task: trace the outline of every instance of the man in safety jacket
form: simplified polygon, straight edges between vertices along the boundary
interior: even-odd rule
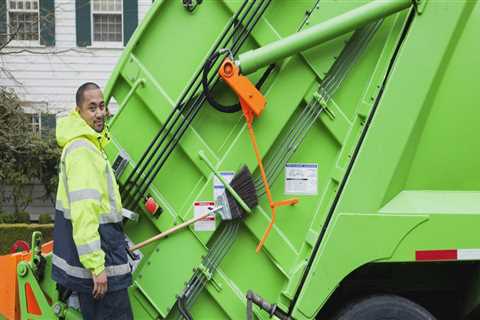
[[[60,165],[59,181],[56,204],[52,277],[59,285],[78,293],[81,311],[85,319],[133,319],[127,289],[131,283],[131,271],[126,252],[127,245],[122,228],[122,205],[116,181],[103,149],[109,139],[105,123],[106,112],[102,93],[98,85],[90,82],[79,87],[77,94],[77,108],[66,117],[59,119],[56,132],[57,143],[63,148]]]

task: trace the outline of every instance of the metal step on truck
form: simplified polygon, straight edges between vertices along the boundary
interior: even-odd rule
[[[138,219],[124,221],[124,229],[132,248],[133,285],[128,290],[136,319],[313,319],[374,320],[480,319],[480,3],[475,0],[255,0],[162,0],[155,3],[127,45],[105,89],[106,101],[116,101],[120,109],[110,121],[111,141],[106,151],[119,183],[124,208],[138,214]],[[31,251],[1,257],[0,314],[9,319],[81,319],[74,293],[59,294],[51,277],[52,242],[41,246],[41,234],[35,232]],[[246,207],[230,179],[250,170],[256,204]],[[193,221],[197,222],[145,246],[134,246],[166,230]],[[230,212],[243,212],[240,218],[226,215]]]

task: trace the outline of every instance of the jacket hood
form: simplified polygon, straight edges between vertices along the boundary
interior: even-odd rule
[[[58,145],[62,148],[68,143],[73,140],[81,137],[86,138],[94,143],[97,147],[102,148],[108,143],[109,139],[107,126],[105,124],[104,130],[100,133],[97,132],[89,126],[76,110],[73,110],[65,117],[58,119],[57,123],[56,132],[56,138]]]

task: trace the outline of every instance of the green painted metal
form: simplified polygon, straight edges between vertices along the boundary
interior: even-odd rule
[[[38,271],[38,267],[41,256],[41,249],[40,245],[42,240],[42,236],[41,232],[36,231],[32,233],[31,250],[31,256],[30,261],[22,261],[17,264],[17,279],[20,313],[21,319],[44,319],[48,318],[52,319],[57,317],[56,316],[46,297],[38,280],[36,274]],[[30,311],[27,304],[27,287],[31,287],[31,292],[35,298],[38,310],[32,309],[32,313],[28,312]],[[29,302],[33,305],[33,301]]]
[[[352,240],[352,234],[343,233],[343,241],[337,238],[344,227],[339,222],[343,215],[354,212],[352,219],[369,220],[368,225],[357,228],[364,238],[367,233],[396,232],[399,226],[409,220],[418,219],[418,224],[403,237],[397,237],[395,249],[384,257],[379,256],[371,261],[414,261],[416,250],[427,250],[455,248],[478,248],[480,244],[472,228],[478,222],[480,211],[477,200],[480,183],[477,167],[480,156],[478,152],[478,142],[474,137],[475,119],[479,113],[475,105],[479,93],[474,87],[473,74],[478,71],[478,57],[471,54],[480,47],[473,39],[480,22],[478,15],[480,8],[478,2],[464,1],[449,4],[439,1],[429,1],[421,16],[415,17],[387,82],[376,112],[336,208],[337,223],[330,224],[325,239],[335,239],[344,245],[351,258],[372,254],[376,247],[366,245],[360,250],[350,250],[346,247],[356,243]],[[321,245],[314,263],[315,275],[311,274],[306,281],[294,315],[299,318],[310,317],[320,308],[318,301],[308,298],[311,294],[326,296],[329,290],[324,288],[331,280],[325,276],[325,271],[339,266],[338,262],[321,258],[330,250],[325,242]],[[375,228],[375,216],[384,220],[385,226]],[[478,306],[478,294],[472,298]],[[390,237],[381,237],[383,243]]]
[[[252,290],[284,310],[290,310],[294,319],[313,319],[342,281],[361,266],[376,263],[415,263],[415,250],[468,249],[480,248],[476,227],[480,218],[480,150],[476,129],[480,110],[476,104],[480,99],[476,78],[480,71],[479,43],[476,39],[480,24],[480,6],[477,1],[416,1],[415,7],[385,17],[381,23],[373,22],[353,31],[367,17],[382,17],[409,5],[410,1],[278,1],[269,5],[237,55],[243,70],[249,71],[280,58],[261,90],[269,103],[254,124],[258,144],[267,169],[271,174],[272,193],[275,199],[285,198],[285,163],[317,164],[316,195],[299,195],[299,205],[278,209],[276,223],[262,251],[256,255],[255,248],[270,220],[269,203],[260,190],[259,204],[229,236],[234,240],[216,269],[210,269],[209,259],[230,222],[216,221],[217,231],[197,231],[193,226],[143,249],[141,262],[134,273],[134,283],[129,291],[135,315],[137,319],[173,319],[178,316],[177,299],[194,275],[207,283],[187,309],[195,319],[245,318],[247,290]],[[178,123],[186,123],[189,113],[176,107],[180,97],[208,57],[232,16],[243,4],[239,1],[204,1],[190,13],[179,0],[157,1],[130,40],[105,90],[107,101],[117,100],[121,107],[111,122],[112,142],[106,151],[112,163],[119,154],[128,154],[129,163],[118,179],[123,185],[159,129],[167,124],[170,116],[178,116]],[[164,210],[158,217],[150,216],[138,203],[139,221],[126,223],[125,230],[132,242],[139,242],[192,217],[194,201],[213,200],[213,171],[198,157],[201,150],[216,171],[236,171],[245,163],[258,180],[259,173],[242,114],[219,113],[204,102],[181,137],[172,132],[166,135],[166,141],[179,141],[147,191]],[[308,49],[298,31],[323,29],[316,41],[331,40]],[[213,90],[216,99],[231,103],[236,97],[220,82]],[[473,289],[465,308],[467,312],[480,304],[480,295]],[[47,294],[54,296],[52,282],[48,276],[40,284]],[[255,83],[265,70],[261,68],[249,76]],[[266,320],[269,315],[255,308],[255,317]],[[268,52],[261,59],[249,52]],[[361,18],[350,21],[352,9]],[[283,151],[287,160],[274,162]],[[299,39],[298,48],[287,39]],[[277,45],[288,41],[287,50]],[[269,48],[275,42],[275,55]],[[246,1],[258,5],[263,1]]]
[[[405,9],[411,6],[412,0],[385,1],[381,0],[376,0],[340,15],[332,18],[312,27],[257,49],[246,52],[240,55],[237,61],[243,74],[249,74],[265,66],[273,63],[297,53],[304,51],[339,36],[357,29],[370,22],[378,20],[397,12]]]
[[[321,113],[316,123],[307,134],[304,142],[293,155],[291,162],[316,162],[321,164],[318,172],[319,194],[315,196],[300,196],[300,205],[278,210],[277,223],[262,252],[255,255],[255,247],[269,221],[269,207],[264,196],[260,200],[260,204],[245,221],[231,249],[209,281],[191,310],[194,317],[233,318],[243,317],[246,309],[245,292],[250,288],[286,310],[292,300],[318,233],[311,225],[311,221],[323,220],[327,209],[331,206],[335,189],[330,183],[332,175],[340,181],[346,171],[329,166],[341,160],[348,164],[347,153],[354,148],[363,127],[353,108],[349,110],[339,107],[338,102],[331,99],[324,107],[332,112]],[[121,149],[126,151],[132,160],[131,164],[120,178],[122,184],[156,132],[166,121],[180,95],[195,71],[200,68],[208,52],[234,11],[239,7],[238,2],[205,2],[191,14],[172,2],[164,1],[153,9],[131,41],[108,86],[108,95],[122,103],[128,95],[128,102],[113,119],[111,126],[114,143],[108,151],[112,161]],[[149,191],[165,211],[157,220],[143,214],[138,224],[126,225],[127,234],[135,243],[190,217],[194,200],[212,200],[212,171],[199,159],[198,152],[203,149],[217,171],[235,171],[244,163],[254,172],[257,168],[255,158],[241,114],[220,114],[205,104],[158,175]],[[314,97],[323,76],[322,71],[327,72],[343,49],[350,34],[287,60],[271,78],[265,89],[268,105],[263,115],[254,123],[260,150],[267,162],[282,136],[287,134],[294,120]],[[150,316],[174,317],[176,297],[181,294],[194,269],[204,269],[201,259],[217,236],[210,232],[196,232],[192,230],[174,236],[143,252],[145,256],[135,275],[135,288],[132,294],[141,306],[135,310],[149,309]],[[284,14],[288,8],[274,2],[265,13],[242,50],[253,49],[295,33],[305,19],[305,9],[312,10],[303,29],[359,7],[367,1],[336,6],[331,4],[312,8],[311,3],[289,23]],[[354,101],[362,102],[362,92],[375,78],[382,78],[403,29],[406,13],[386,19],[369,45],[368,53],[360,56],[357,79],[348,87]],[[154,52],[162,53],[163,58],[150,54],[152,47],[145,47],[151,37],[164,39],[164,44]],[[284,194],[284,171],[272,186],[274,196]],[[188,61],[168,56],[177,52],[184,52],[183,45],[188,46]],[[168,30],[175,32],[184,40],[180,42],[170,37]],[[131,93],[137,79],[145,79],[144,84]],[[373,104],[359,104],[366,115]],[[322,155],[308,147],[314,141]],[[202,19],[210,19],[213,24],[206,29]],[[256,316],[265,319],[266,315],[256,309]],[[383,68],[378,66],[378,59],[385,61]],[[182,25],[190,26],[187,31],[177,27]],[[230,93],[225,88],[215,93]],[[323,47],[326,51],[318,55],[318,49]],[[227,96],[218,98],[233,101]],[[292,5],[299,12],[299,4]],[[352,97],[346,99],[351,106]],[[255,81],[257,73],[250,77]]]

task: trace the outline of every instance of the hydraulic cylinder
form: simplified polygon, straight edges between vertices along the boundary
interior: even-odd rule
[[[327,20],[307,29],[271,43],[263,47],[246,52],[240,55],[236,63],[239,64],[242,74],[249,74],[265,66],[318,45],[359,28],[368,23],[388,16],[411,6],[413,0],[375,0],[364,5],[340,15]]]

